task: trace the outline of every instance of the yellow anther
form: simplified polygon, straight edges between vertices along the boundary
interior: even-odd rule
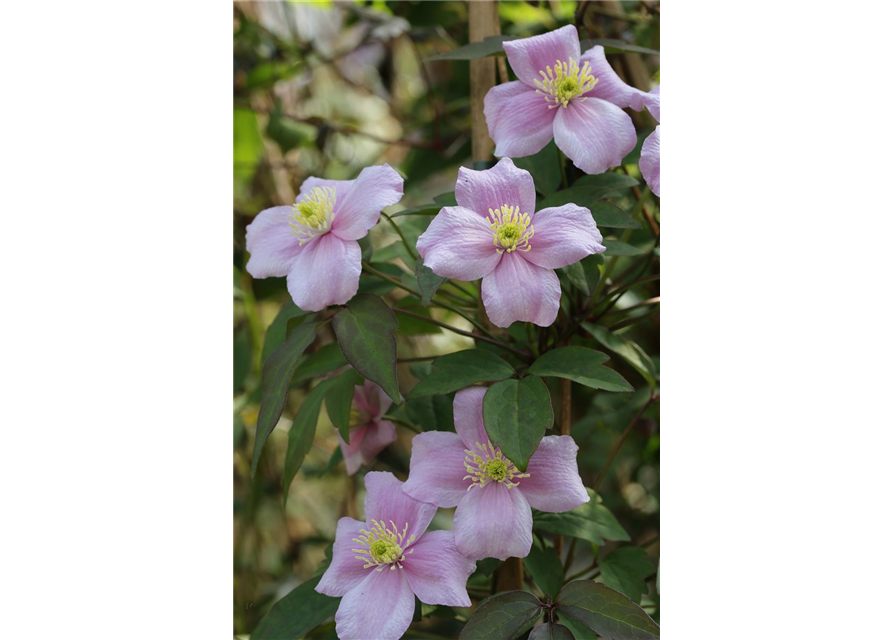
[[[390,528],[383,522],[372,520],[371,531],[360,530],[360,537],[352,540],[364,548],[352,549],[351,551],[358,554],[355,558],[364,562],[363,568],[377,567],[376,571],[382,571],[387,565],[392,570],[404,568],[401,563],[405,560],[405,556],[412,553],[412,548],[404,552],[404,548],[415,540],[414,534],[406,538],[408,522],[401,532],[394,522],[390,521]]]
[[[509,490],[521,483],[514,481],[531,476],[527,473],[521,473],[510,460],[505,457],[498,448],[493,447],[492,442],[488,441],[486,445],[475,443],[481,454],[471,450],[466,450],[465,467],[469,474],[462,478],[471,480],[468,490],[475,486],[482,488],[490,481],[504,484]]]
[[[528,213],[520,213],[519,207],[513,207],[504,204],[497,210],[490,209],[488,218],[491,223],[490,227],[493,232],[494,245],[498,254],[507,253],[517,250],[528,252],[531,248],[529,241],[534,235],[534,228]]]
[[[536,92],[544,95],[550,109],[559,107],[566,108],[569,102],[581,95],[592,90],[598,81],[591,73],[591,65],[586,61],[581,69],[575,60],[571,59],[565,63],[558,59],[553,67],[549,67],[539,72],[543,79],[534,81],[538,88]],[[579,100],[586,101],[585,96]]]
[[[334,207],[336,200],[335,189],[328,187],[314,187],[304,198],[301,202],[293,205],[293,211],[289,221],[292,234],[298,238],[301,245],[328,231],[331,227],[334,216]]]

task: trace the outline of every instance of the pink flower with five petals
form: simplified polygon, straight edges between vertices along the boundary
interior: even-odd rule
[[[350,444],[345,443],[339,434],[338,437],[348,475],[354,475],[362,464],[370,464],[381,450],[397,439],[396,428],[392,422],[380,419],[392,404],[391,400],[378,385],[367,380],[363,385],[355,387],[351,410]]]

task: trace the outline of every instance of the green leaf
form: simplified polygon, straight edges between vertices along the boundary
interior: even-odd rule
[[[277,640],[301,638],[336,612],[341,599],[329,597],[314,591],[321,578],[317,577],[303,583],[277,602],[261,621],[251,635],[252,640]]]
[[[542,614],[541,602],[537,597],[527,591],[508,591],[492,597],[480,603],[459,636],[459,640],[513,640],[530,628]]]
[[[551,547],[540,548],[536,544],[531,547],[530,553],[523,560],[525,565],[533,577],[536,583],[545,593],[555,597],[562,587],[564,580],[564,572],[562,563],[559,555],[555,549]]]
[[[415,267],[415,272],[418,283],[419,289],[422,295],[422,305],[427,307],[437,290],[446,279],[435,274],[429,267],[425,266],[421,257],[417,257]]]
[[[612,640],[658,640],[660,631],[658,625],[636,604],[624,595],[602,584],[586,580],[578,580],[568,584],[561,590],[557,601],[559,613],[581,622],[600,635]]]
[[[623,593],[638,604],[641,599],[641,595],[648,592],[645,580],[654,573],[654,567],[648,559],[647,553],[643,549],[636,547],[619,547],[598,561],[602,576],[606,585]]]
[[[333,342],[322,346],[313,353],[306,356],[301,362],[295,371],[293,378],[293,383],[311,378],[317,377],[333,371],[347,364],[347,363],[337,343]]]
[[[450,51],[425,58],[424,62],[444,60],[470,60],[477,59],[500,53],[504,53],[502,43],[508,41],[516,39],[517,36],[494,35],[484,38],[482,41],[466,45]]]
[[[583,186],[579,187],[575,186],[554,193],[542,199],[537,206],[538,211],[546,208],[555,207],[570,203],[589,209],[599,227],[639,229],[641,225],[618,206],[610,202],[598,199],[606,190],[597,187]]]
[[[595,254],[586,257],[579,261],[563,268],[563,271],[574,286],[585,294],[587,298],[593,295],[597,287],[600,276],[599,266],[605,261],[600,254]]]
[[[404,209],[393,214],[390,214],[392,218],[414,215],[436,215],[444,205],[437,204],[427,204],[415,207]]]
[[[604,240],[603,244],[606,248],[605,255],[612,256],[634,256],[646,254],[646,251],[640,248],[619,240],[610,239],[612,240]]]
[[[459,390],[477,383],[504,380],[514,374],[514,369],[497,355],[481,349],[470,349],[442,356],[434,360],[432,373],[420,381],[410,393],[410,397],[418,397],[435,394],[444,394]]]
[[[248,332],[246,328],[237,334],[234,340],[233,347],[233,356],[234,394],[240,390],[249,372],[251,364],[251,353]]]
[[[549,391],[545,384],[540,378],[529,376],[520,380],[507,380],[497,383],[488,389],[484,397],[483,406],[484,426],[491,441],[522,472],[526,470],[530,458],[536,450],[547,428],[553,424],[554,418]]]
[[[452,431],[454,423],[452,401],[448,395],[430,395],[419,397],[410,397],[405,404],[406,413],[411,422],[420,426],[423,431]]]
[[[528,640],[575,640],[575,637],[569,628],[557,623],[546,622],[534,628],[528,637]]]
[[[528,370],[533,375],[565,378],[591,388],[617,392],[629,392],[635,390],[618,372],[602,365],[608,358],[605,354],[588,348],[576,346],[569,346],[550,350],[538,358]]]
[[[263,365],[261,385],[261,399],[258,415],[254,449],[250,474],[254,477],[262,449],[269,435],[275,427],[283,410],[290,381],[296,367],[298,359],[316,336],[317,322],[299,325],[280,347],[276,349]]]
[[[629,541],[630,537],[611,512],[601,502],[600,497],[591,490],[587,489],[590,497],[590,501],[570,511],[562,513],[552,513],[533,511],[533,527],[541,531],[584,539],[597,545],[604,545],[606,541]]]
[[[447,192],[434,197],[433,199],[436,204],[440,205],[440,207],[451,206],[457,206],[457,202],[456,197],[454,192]]]
[[[267,329],[262,352],[262,362],[266,362],[270,355],[280,346],[284,343],[287,335],[287,326],[290,319],[307,315],[309,313],[298,308],[290,299],[283,304],[274,320]]]
[[[656,386],[657,370],[652,358],[636,343],[620,335],[612,333],[602,326],[584,323],[581,326],[606,348],[615,353],[627,362],[641,374],[652,389]]]
[[[442,329],[436,325],[421,318],[431,318],[431,311],[427,308],[423,306],[418,298],[411,296],[406,296],[397,301],[394,305],[394,308],[402,309],[423,317],[419,318],[402,313],[397,315],[398,327],[397,333],[404,336],[415,335],[437,334],[442,333]]]
[[[639,53],[651,55],[660,55],[660,51],[627,43],[625,41],[614,39],[586,39],[581,42],[581,50],[585,52],[596,45],[600,45],[604,47],[606,53]]]
[[[355,387],[363,384],[363,379],[354,369],[349,369],[333,379],[327,391],[325,400],[327,413],[334,426],[338,429],[343,440],[349,444],[350,415]]]
[[[531,173],[536,187],[536,191],[545,196],[554,192],[561,184],[561,178],[558,151],[554,141],[550,141],[542,150],[533,155],[513,159],[514,165]]]
[[[627,175],[619,173],[613,173],[612,172],[594,175],[585,175],[575,181],[573,186],[578,187],[587,186],[601,189],[606,192],[620,190],[630,188],[639,184],[638,180]]]
[[[477,562],[477,570],[484,574],[485,576],[490,577],[501,564],[501,560],[494,558],[485,558]]]
[[[266,132],[268,137],[278,144],[283,154],[297,147],[308,146],[316,142],[318,131],[315,126],[284,117],[281,110],[281,102],[277,100],[270,115]]]
[[[381,298],[373,294],[363,293],[356,296],[333,318],[333,327],[339,345],[347,361],[362,375],[367,379],[378,384],[395,403],[399,403],[401,399],[396,374],[396,340],[393,332],[399,327],[394,313]]]
[[[316,431],[320,409],[324,398],[332,380],[325,380],[310,391],[301,404],[288,433],[288,444],[285,456],[283,490],[283,503],[287,501],[290,486],[311,447]]]

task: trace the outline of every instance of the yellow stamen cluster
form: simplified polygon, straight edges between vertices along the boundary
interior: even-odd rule
[[[530,477],[529,473],[520,473],[513,463],[504,456],[498,448],[494,448],[492,444],[488,439],[486,446],[480,443],[475,443],[481,454],[471,450],[466,450],[465,466],[468,473],[463,479],[468,479],[472,481],[467,490],[475,486],[482,488],[490,481],[505,484],[508,490],[521,484],[515,480]]]
[[[498,210],[489,209],[490,228],[494,231],[493,238],[497,253],[511,252],[517,250],[525,252],[530,251],[529,241],[534,235],[534,229],[529,214],[520,212],[519,207],[512,207],[508,205],[504,205]]]
[[[335,189],[328,187],[314,187],[305,197],[302,201],[293,205],[293,210],[289,223],[292,234],[298,238],[301,245],[328,231],[331,227],[334,216],[334,207],[336,200]]]
[[[575,60],[571,59],[566,62],[556,61],[554,67],[548,67],[540,73],[542,81],[536,79],[537,93],[544,95],[550,109],[559,107],[566,108],[569,102],[584,93],[591,91],[599,80],[591,75],[591,65],[586,61],[581,69]],[[580,101],[585,101],[587,97],[581,97]]]
[[[386,566],[390,566],[390,570],[402,569],[405,556],[410,554],[414,550],[410,549],[404,553],[404,547],[415,541],[415,535],[410,535],[407,540],[408,522],[401,532],[393,521],[390,521],[391,529],[383,523],[373,519],[371,531],[360,530],[360,537],[352,540],[365,548],[353,549],[351,551],[358,554],[355,558],[364,562],[363,568],[378,567],[374,570],[381,572]]]

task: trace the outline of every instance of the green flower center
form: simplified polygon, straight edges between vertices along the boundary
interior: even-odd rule
[[[539,72],[543,80],[536,80],[537,92],[543,95],[548,104],[550,109],[559,107],[566,108],[569,102],[581,95],[592,90],[599,80],[592,76],[590,63],[586,61],[581,69],[575,60],[571,59],[566,62],[556,61],[555,65]],[[580,101],[585,101],[587,97],[581,97]]]
[[[490,460],[485,467],[486,472],[489,477],[497,482],[502,482],[506,476],[508,467],[504,461],[498,459],[494,460]]]
[[[315,187],[307,194],[302,201],[293,205],[293,210],[289,222],[292,234],[298,238],[300,246],[329,231],[334,218],[334,207],[336,199],[335,189],[328,187]]]
[[[491,223],[490,227],[493,232],[494,245],[498,254],[520,250],[526,252],[532,249],[528,241],[534,236],[534,229],[529,214],[521,213],[519,207],[513,207],[505,204],[496,210],[490,209],[488,218]]]
[[[404,547],[412,543],[415,539],[415,535],[410,535],[407,539],[408,522],[400,532],[394,522],[390,521],[390,528],[383,522],[372,520],[372,525],[370,530],[361,529],[359,538],[352,539],[361,547],[350,550],[358,554],[355,558],[364,562],[364,568],[376,567],[376,571],[381,571],[388,566],[390,570],[401,569],[406,556],[412,553],[412,548],[404,552]]]
[[[493,447],[492,443],[487,441],[486,445],[476,442],[476,446],[479,451],[466,450],[465,466],[468,473],[463,479],[470,479],[471,483],[468,488],[475,486],[482,488],[490,482],[502,483],[509,489],[518,486],[520,479],[530,477],[529,473],[521,473],[510,460],[505,457],[498,448]]]

